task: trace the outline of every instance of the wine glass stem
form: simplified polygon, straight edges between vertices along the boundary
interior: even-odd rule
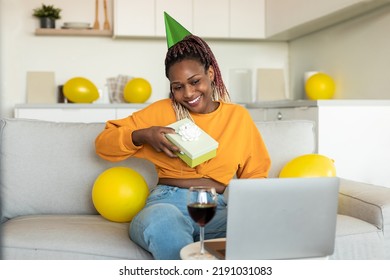
[[[204,247],[204,228],[202,225],[200,228],[200,243],[201,247],[200,252],[201,255],[204,255],[205,252]]]

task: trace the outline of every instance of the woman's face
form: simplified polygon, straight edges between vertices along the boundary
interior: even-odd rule
[[[217,104],[212,99],[213,90],[211,84],[214,79],[214,71],[212,65],[205,72],[204,66],[196,60],[186,59],[171,66],[168,73],[168,77],[170,81],[171,91],[175,100],[184,106],[191,112],[203,114],[213,112],[216,108]]]

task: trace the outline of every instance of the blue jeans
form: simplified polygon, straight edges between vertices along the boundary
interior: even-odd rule
[[[129,232],[130,238],[140,246],[151,253],[155,259],[180,259],[180,250],[185,246],[199,240],[199,226],[190,217],[187,210],[187,197],[188,189],[175,187],[164,185],[158,185],[151,193],[148,198],[145,207],[135,216],[131,222]],[[226,227],[227,213],[226,204],[223,195],[218,195],[218,203],[216,215],[205,227],[205,239],[218,238],[226,236]]]

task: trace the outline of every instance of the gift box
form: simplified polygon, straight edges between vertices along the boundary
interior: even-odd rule
[[[193,122],[187,118],[186,118],[167,126],[176,130],[176,134],[166,134],[167,139],[180,148],[181,152],[176,154],[190,167],[194,167],[216,156],[218,146],[218,142],[205,132],[201,129]]]

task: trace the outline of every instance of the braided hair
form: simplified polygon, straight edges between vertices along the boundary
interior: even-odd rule
[[[215,101],[221,101],[226,103],[230,103],[230,97],[223,81],[219,67],[213,53],[207,43],[199,37],[194,35],[188,35],[181,41],[169,48],[165,60],[165,72],[167,79],[170,67],[176,63],[180,62],[187,59],[192,59],[202,63],[206,72],[211,65],[214,70],[214,80],[212,84],[213,91],[212,98]],[[188,110],[188,109],[183,106],[175,100],[172,91],[170,89],[170,97],[174,111],[175,111],[177,120],[186,118],[192,119]]]

